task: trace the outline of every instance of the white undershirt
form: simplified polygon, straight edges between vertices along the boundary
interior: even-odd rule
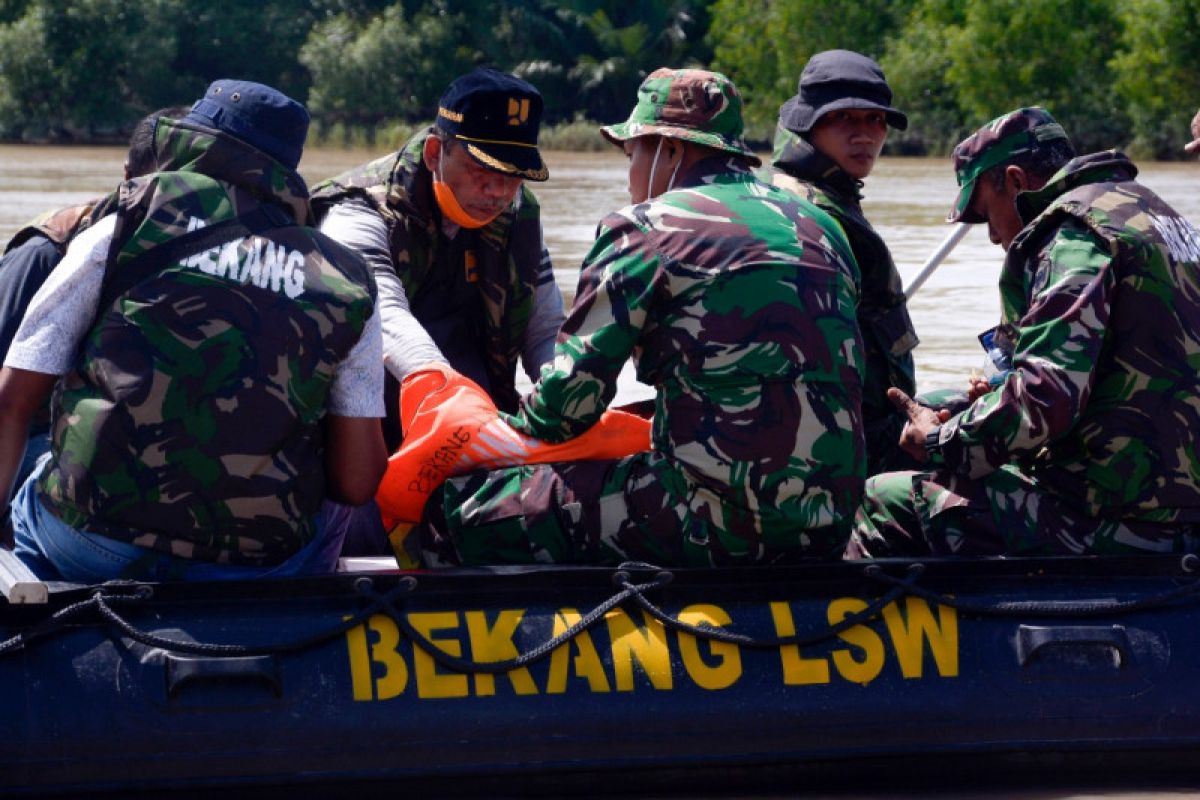
[[[322,221],[320,230],[338,242],[360,253],[373,269],[378,290],[378,308],[382,316],[383,358],[388,371],[400,379],[431,362],[448,363],[446,358],[425,329],[412,313],[403,285],[392,263],[387,226],[382,216],[363,200],[354,198],[333,206]],[[554,279],[552,265],[543,240],[532,312],[526,331],[521,360],[526,374],[536,381],[542,365],[552,360],[555,339],[564,319],[563,299]],[[443,229],[446,238],[452,238],[457,229]]]
[[[108,215],[83,232],[72,241],[64,257],[31,300],[5,359],[3,366],[54,375],[64,375],[74,365],[81,343],[95,320],[109,247],[116,223],[116,215]],[[382,346],[379,308],[377,304],[360,337],[345,359],[336,366],[328,404],[329,413],[344,417],[384,417]]]

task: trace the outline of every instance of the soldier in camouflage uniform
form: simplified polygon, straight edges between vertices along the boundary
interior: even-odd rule
[[[115,209],[114,196],[95,198],[84,203],[44,212],[26,224],[9,240],[0,259],[0,363],[2,363],[27,307],[34,295],[63,256],[69,243],[93,222]],[[154,170],[153,130],[160,116],[178,117],[187,113],[187,107],[172,107],[158,110],[146,116],[135,125],[124,166],[124,180],[142,176]],[[36,461],[48,450],[49,403],[34,416],[24,459],[16,478],[17,486],[24,482]]]
[[[1200,457],[1194,443],[1200,424],[1200,231],[1135,179],[1137,167],[1115,150],[1074,158],[1064,131],[1046,111],[1035,106],[1001,116],[958,145],[953,156],[961,191],[949,219],[988,224],[990,237],[1007,251],[1001,278],[1002,336],[1012,366],[999,385],[956,416],[940,415],[895,393],[910,415],[903,442],[917,457],[926,456],[933,471],[888,473],[869,481],[849,555],[1101,554],[1192,551],[1198,544],[1196,525],[1200,520]]]
[[[863,391],[863,414],[868,456],[868,475],[885,471],[919,466],[896,445],[906,418],[887,398],[887,388],[894,386],[911,395],[916,392],[915,369],[912,351],[919,342],[908,313],[900,277],[887,246],[863,214],[861,206],[863,180],[869,175],[887,137],[888,125],[904,131],[908,118],[892,106],[892,93],[878,64],[862,54],[844,50],[829,50],[812,56],[801,73],[797,94],[781,106],[775,141],[773,184],[797,193],[819,206],[840,223],[851,245],[861,273],[860,297],[857,315],[863,338],[866,369]]]
[[[630,205],[605,217],[582,268],[578,292],[549,365],[510,423],[518,430],[548,441],[561,441],[589,429],[613,399],[621,366],[632,356],[640,380],[657,388],[651,450],[625,459],[511,468],[451,478],[426,506],[426,522],[405,541],[427,565],[549,562],[610,565],[633,559],[668,565],[697,566],[837,557],[844,546],[864,478],[865,457],[860,414],[861,342],[855,321],[857,270],[843,233],[826,214],[796,195],[760,182],[749,169],[759,161],[742,141],[741,97],[720,73],[662,68],[644,80],[629,121],[602,129],[630,158]]]
[[[371,275],[362,259],[303,224],[311,221],[306,187],[296,171],[309,119],[304,107],[267,86],[243,81],[216,81],[183,120],[160,119],[154,132],[158,172],[120,185],[115,211],[78,236],[29,307],[0,373],[0,487],[9,488],[18,455],[13,443],[35,404],[62,375],[53,403],[52,452],[12,501],[16,553],[43,577],[88,581],[133,577],[204,579],[292,574],[332,569],[339,544],[320,510],[323,496],[358,504],[370,499],[386,464],[378,420],[382,415],[382,355]]]
[[[417,134],[398,151],[316,185],[312,201],[324,233],[363,255],[373,269],[379,288],[386,365],[389,375],[387,437],[391,450],[399,444],[398,381],[430,362],[446,363],[484,388],[502,411],[515,412],[519,396],[514,384],[518,358],[532,381],[550,356],[563,316],[563,303],[543,241],[539,204],[523,181],[545,181],[549,175],[536,146],[542,111],[542,96],[527,82],[489,68],[480,68],[453,81],[441,98],[435,125]]]

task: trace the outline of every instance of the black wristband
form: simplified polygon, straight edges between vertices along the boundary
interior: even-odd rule
[[[941,445],[939,440],[940,436],[941,426],[939,425],[929,431],[924,442],[924,446],[927,457],[927,464],[932,465],[940,465],[944,463]]]

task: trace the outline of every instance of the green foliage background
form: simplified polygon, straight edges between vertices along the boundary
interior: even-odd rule
[[[729,73],[746,96],[749,135],[763,144],[769,140],[779,105],[793,93],[802,64],[816,51],[838,47],[857,50],[880,60],[911,125],[889,141],[892,152],[940,154],[984,121],[1018,105],[1044,104],[1065,124],[1081,150],[1123,146],[1135,155],[1177,158],[1200,100],[1200,0],[789,0],[561,0],[257,0],[0,0],[0,138],[11,141],[120,141],[140,116],[155,108],[189,102],[215,77],[241,77],[272,84],[307,103],[315,118],[314,134],[329,141],[389,142],[434,116],[438,96],[452,77],[482,63],[522,75],[543,90],[550,141],[571,145],[589,142],[588,127],[625,118],[641,80],[657,66],[704,66]]]

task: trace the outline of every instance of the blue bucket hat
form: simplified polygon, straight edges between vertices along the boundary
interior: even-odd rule
[[[310,120],[310,116],[304,106],[270,86],[249,81],[222,79],[211,83],[204,96],[194,104],[183,121],[214,129],[229,134],[261,151],[292,170],[296,169],[300,160]]]

